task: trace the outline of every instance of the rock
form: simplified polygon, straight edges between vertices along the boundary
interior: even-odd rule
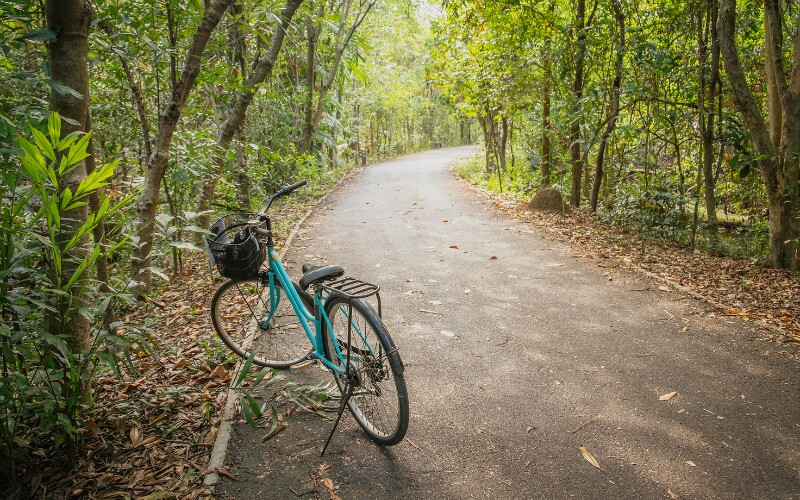
[[[528,205],[532,211],[547,212],[568,213],[570,210],[569,204],[565,203],[560,192],[558,190],[551,188],[547,188],[541,190],[536,193]]]

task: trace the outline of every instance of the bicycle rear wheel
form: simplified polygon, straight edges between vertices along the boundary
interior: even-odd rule
[[[254,352],[253,363],[260,366],[279,368],[288,368],[306,359],[310,351],[310,342],[285,292],[278,281],[275,281],[274,296],[276,305],[272,311],[269,285],[259,278],[245,281],[228,280],[220,286],[211,301],[211,314],[214,327],[220,337],[227,346],[241,357],[248,358]],[[313,301],[307,294],[299,289],[298,285],[292,282],[306,307],[313,311]]]
[[[394,445],[402,440],[408,428],[409,410],[407,390],[403,374],[403,367],[398,351],[378,315],[368,303],[359,299],[352,300],[352,313],[349,319],[349,299],[334,293],[326,300],[325,309],[333,329],[333,336],[323,320],[324,351],[327,358],[344,370],[349,356],[351,380],[355,382],[352,395],[348,403],[349,409],[363,430],[377,443],[385,445]],[[334,374],[339,390],[344,394],[348,377]],[[348,344],[348,326],[350,326],[350,340]]]

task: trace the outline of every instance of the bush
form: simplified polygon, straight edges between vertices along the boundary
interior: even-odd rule
[[[92,404],[91,381],[96,368],[104,364],[117,371],[132,343],[146,344],[141,336],[121,337],[106,320],[115,300],[129,298],[123,293],[101,293],[98,286],[85,277],[100,256],[116,249],[85,243],[93,229],[104,219],[129,204],[130,196],[114,204],[103,198],[99,210],[83,220],[69,219],[71,212],[86,205],[90,196],[99,192],[114,172],[115,163],[100,166],[76,185],[68,186],[62,180],[87,157],[88,135],[71,134],[61,139],[61,124],[58,115],[52,114],[44,131],[31,127],[29,138],[17,136],[16,156],[4,158],[0,169],[0,276],[0,471],[12,485],[16,482],[19,459],[32,454],[43,454],[44,449],[65,449],[71,459],[78,444],[82,413]],[[93,326],[86,338],[75,336],[77,321]]]

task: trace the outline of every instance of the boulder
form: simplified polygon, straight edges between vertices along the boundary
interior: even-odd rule
[[[568,204],[564,202],[561,194],[558,190],[551,188],[546,188],[537,192],[528,204],[529,208],[534,211],[547,212],[568,213],[570,209]]]

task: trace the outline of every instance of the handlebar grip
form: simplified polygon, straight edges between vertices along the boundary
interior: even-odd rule
[[[307,180],[301,180],[283,189],[286,191],[287,195],[288,194],[299,188],[304,186],[307,185]]]

